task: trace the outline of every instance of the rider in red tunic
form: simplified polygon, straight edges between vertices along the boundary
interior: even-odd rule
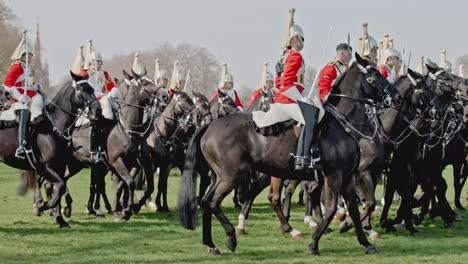
[[[32,152],[28,139],[29,122],[38,123],[43,120],[43,115],[42,115],[44,103],[41,93],[41,85],[33,83],[32,69],[31,68],[33,54],[31,46],[27,43],[26,30],[23,34],[23,38],[17,47],[11,59],[15,61],[10,67],[5,77],[4,83],[5,91],[9,93],[13,99],[11,109],[6,111],[13,111],[19,121],[18,136],[18,147],[15,154],[16,157],[24,159],[26,153]]]
[[[227,64],[224,64],[223,67],[221,79],[217,90],[214,91],[210,98],[210,102],[214,100],[218,95],[219,97],[219,91],[223,92],[230,96],[234,101],[237,107],[242,111],[243,111],[243,105],[239,97],[237,92],[233,88],[233,76],[227,72]]]
[[[401,65],[400,59],[401,55],[400,54],[396,49],[392,48],[389,48],[385,50],[385,64],[381,65],[378,69],[381,73],[389,82],[393,84],[396,80],[398,76],[398,73],[400,69]]]
[[[256,100],[262,96],[262,93],[272,93],[273,96],[275,92],[273,91],[274,82],[273,73],[272,75],[269,71],[268,73],[268,65],[266,62],[264,65],[264,70],[262,78],[262,87],[254,90],[252,93],[250,98],[248,102],[248,107],[250,107]]]
[[[102,110],[102,119],[94,125],[91,131],[90,142],[90,152],[93,162],[99,162],[104,160],[105,143],[104,128],[110,123],[114,123],[115,121],[113,101],[119,99],[121,95],[120,91],[109,75],[107,71],[102,70],[102,66],[103,62],[102,57],[99,52],[93,50],[88,56],[87,64],[84,69],[81,69],[80,76],[87,78],[89,83],[94,89],[95,96],[99,100]]]
[[[172,76],[171,80],[170,89],[168,90],[168,94],[172,96],[175,90],[176,91],[181,92],[179,91],[184,91],[185,87],[186,80],[185,76],[181,73],[182,71],[179,66],[179,62],[177,60],[174,64]]]
[[[318,86],[321,102],[326,101],[326,98],[331,91],[331,87],[335,81],[347,68],[348,64],[352,57],[352,49],[347,43],[342,43],[337,46],[336,50],[337,54],[335,59],[327,64],[320,72],[319,77]]]

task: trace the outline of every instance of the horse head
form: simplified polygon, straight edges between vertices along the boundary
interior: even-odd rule
[[[71,76],[73,80],[72,85],[75,91],[74,96],[71,100],[73,110],[74,109],[83,109],[88,108],[88,119],[91,121],[95,121],[99,119],[102,114],[102,110],[99,102],[95,96],[94,89],[88,82],[86,78],[76,75],[70,71]]]
[[[372,99],[378,102],[385,102],[388,106],[393,102],[394,105],[399,105],[402,101],[402,97],[399,91],[384,77],[381,74],[376,68],[370,65],[368,61],[360,57],[360,56],[356,51],[355,55],[356,61],[350,68],[356,67],[360,73],[358,78],[362,88],[364,98]]]
[[[228,94],[223,92],[222,90],[218,89],[218,97],[214,100],[211,103],[211,111],[214,118],[215,119],[221,118],[222,117],[239,111],[234,101]]]
[[[125,71],[123,71],[126,78],[125,81],[138,87],[139,87],[140,99],[141,100],[140,104],[145,105],[154,104],[158,112],[162,112],[167,105],[169,101],[169,96],[167,92],[163,89],[157,86],[153,80],[149,79],[146,75],[146,68],[144,68],[143,74],[138,74],[133,71],[131,76]]]
[[[205,96],[200,93],[194,91],[192,92],[193,96],[193,100],[195,107],[199,110],[195,112],[194,120],[196,120],[196,124],[200,127],[211,123],[213,120],[212,114],[210,108],[210,104],[208,100]]]

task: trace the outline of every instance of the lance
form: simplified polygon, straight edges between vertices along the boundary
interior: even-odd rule
[[[29,86],[29,79],[30,75],[29,62],[29,55],[27,43],[27,30],[24,30],[24,38],[23,47],[23,51],[26,51],[26,59],[25,63],[26,67],[25,76],[25,85],[23,90],[25,96],[27,95],[27,91]]]
[[[187,93],[187,89],[186,91],[187,88],[190,76],[190,68],[187,73],[186,80],[184,85],[184,89],[183,91]]]
[[[312,99],[311,97],[314,89],[317,83],[321,68],[322,68],[323,62],[324,59],[327,51],[328,45],[331,35],[333,31],[333,26],[331,26],[328,32],[327,40],[323,49],[322,55],[319,66],[316,71],[316,74],[310,90],[309,91],[307,98]]]

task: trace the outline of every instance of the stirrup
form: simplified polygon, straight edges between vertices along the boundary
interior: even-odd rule
[[[311,159],[308,157],[302,156],[298,156],[292,155],[292,156],[295,160],[295,170],[297,171],[301,171],[306,169],[310,166],[310,162],[307,161]]]
[[[25,147],[19,147],[16,149],[15,156],[16,158],[21,159],[25,159],[26,157],[26,152],[24,148]]]
[[[92,162],[95,163],[103,162],[105,160],[103,156],[105,155],[100,150],[98,151],[90,151],[91,157]]]
[[[322,169],[322,165],[319,163],[321,159],[320,157],[315,157],[317,158],[313,158],[312,157],[311,162],[309,166],[310,169],[315,169],[317,170]]]

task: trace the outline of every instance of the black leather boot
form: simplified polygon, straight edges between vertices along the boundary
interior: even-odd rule
[[[319,151],[314,147],[312,147],[315,128],[316,124],[318,120],[319,109],[311,104],[301,101],[297,101],[298,104],[305,121],[305,124],[301,132],[299,140],[295,166],[295,170],[314,169],[322,169],[319,163],[320,159]]]
[[[15,154],[16,157],[22,159],[26,158],[26,151],[31,149],[28,140],[29,123],[30,119],[30,113],[28,109],[22,109],[17,111],[17,116],[19,121],[18,136],[18,147]]]

